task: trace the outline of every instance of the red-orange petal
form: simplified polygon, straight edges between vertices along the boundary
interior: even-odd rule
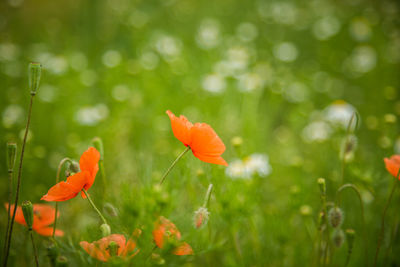
[[[156,244],[159,248],[162,248],[165,240],[168,240],[172,238],[180,241],[181,235],[179,231],[175,225],[169,220],[162,216],[161,215],[155,225],[155,229],[153,231],[153,238]]]
[[[389,158],[385,158],[384,160],[386,169],[387,169],[389,173],[395,177],[397,177],[400,167],[400,155],[394,155]]]
[[[210,163],[223,165],[227,166],[226,162],[221,156],[226,149],[224,144],[212,128],[212,127],[205,123],[196,123],[191,129],[191,141],[192,141],[190,146],[194,155],[201,160]]]
[[[53,228],[51,227],[41,227],[39,228],[33,227],[33,230],[37,232],[39,234],[43,236],[52,236],[53,232]],[[56,229],[55,234],[57,236],[63,236],[64,234],[64,232],[62,230]]]
[[[26,223],[23,215],[22,208],[18,206],[17,207],[15,218],[15,221],[18,223],[26,226]],[[12,217],[12,215],[14,210],[15,204],[9,205],[9,203],[5,203],[5,206],[8,211],[9,206],[10,208],[10,212]]]
[[[65,201],[73,198],[81,191],[87,180],[88,172],[79,172],[67,178],[67,181],[63,181],[50,188],[47,194],[42,197],[41,200],[50,201]]]
[[[52,206],[44,204],[34,204],[33,207],[34,215],[33,226],[47,226],[53,223],[55,219],[55,208]],[[57,215],[58,217],[59,215],[59,211]]]
[[[190,130],[193,125],[185,116],[181,115],[179,118],[174,115],[171,111],[167,110],[166,112],[170,118],[172,130],[175,137],[180,141],[186,146],[190,145],[191,141],[190,136]]]
[[[185,242],[183,242],[182,245],[178,246],[173,252],[173,254],[178,255],[192,255],[194,254],[193,250],[189,244]]]
[[[84,187],[87,190],[91,187],[95,179],[95,177],[99,169],[98,163],[100,159],[100,153],[93,147],[89,147],[82,155],[79,162],[80,166],[81,172],[88,172],[89,174],[88,178]]]

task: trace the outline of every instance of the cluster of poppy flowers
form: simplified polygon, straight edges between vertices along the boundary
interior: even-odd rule
[[[193,124],[184,116],[176,117],[169,109],[167,113],[170,119],[173,133],[175,137],[191,150],[194,156],[205,162],[227,166],[226,162],[221,156],[225,150],[225,145],[212,128],[207,123],[197,123]],[[41,200],[52,202],[66,201],[75,197],[80,193],[83,198],[87,198],[87,192],[93,184],[99,168],[100,153],[95,147],[89,147],[82,155],[79,161],[79,171],[67,177],[66,181],[62,181],[51,187]],[[132,258],[140,251],[136,246],[136,240],[142,232],[137,228],[132,236],[127,241],[123,234],[110,234],[97,241],[90,243],[86,241],[80,242],[80,246],[92,257],[102,261],[106,261],[115,256],[122,258]],[[160,249],[164,248],[167,243],[175,245],[172,254],[179,255],[190,255],[194,254],[193,250],[188,243],[181,241],[181,234],[174,223],[162,216],[156,220],[152,234],[155,243]],[[54,207],[44,204],[35,204],[33,207],[34,216],[32,228],[39,234],[46,236],[51,236],[54,229],[48,225],[54,224],[56,214]],[[16,222],[26,225],[21,207],[17,207]],[[55,236],[61,236],[64,234],[61,230],[55,229]],[[8,203],[5,208],[9,208]]]

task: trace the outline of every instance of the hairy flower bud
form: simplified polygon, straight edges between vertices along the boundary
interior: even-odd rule
[[[324,178],[318,178],[317,182],[319,186],[320,189],[320,193],[323,195],[327,194],[326,193],[326,183]]]
[[[69,166],[69,170],[73,173],[77,173],[80,172],[80,167],[78,162],[74,161],[73,160]]]
[[[195,228],[199,229],[200,228],[207,224],[209,218],[209,214],[210,214],[207,209],[208,208],[202,207],[201,207],[196,211],[195,211],[193,219],[194,224]]]
[[[105,203],[103,207],[103,209],[109,216],[113,217],[117,217],[118,215],[118,211],[116,207],[115,207],[110,203]]]
[[[101,233],[102,231],[102,236],[105,237],[110,235],[111,233],[111,229],[109,225],[107,224],[102,224],[100,227]]]
[[[31,202],[29,201],[24,201],[21,206],[22,208],[24,218],[29,230],[32,230],[33,220],[33,206]]]
[[[334,229],[334,230],[332,234],[332,240],[335,246],[339,248],[340,247],[343,245],[345,237],[345,235],[342,229],[338,228]]]
[[[35,95],[39,86],[41,75],[41,69],[42,67],[40,63],[30,63],[29,66],[29,87],[31,94],[31,95]]]
[[[17,151],[17,147],[16,143],[7,143],[7,162],[8,172],[12,172],[14,168],[15,164]]]
[[[328,213],[328,219],[330,224],[333,228],[337,228],[338,227],[342,224],[343,220],[343,214],[342,210],[338,207],[334,207],[330,209]]]

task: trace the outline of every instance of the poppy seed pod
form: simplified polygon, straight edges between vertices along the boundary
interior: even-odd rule
[[[102,224],[100,227],[101,233],[102,231],[102,236],[105,237],[110,235],[111,233],[111,229],[109,225],[107,224]]]
[[[24,218],[29,230],[31,231],[32,230],[33,220],[33,206],[31,202],[29,201],[24,201],[21,206],[22,208]]]
[[[37,90],[39,86],[41,75],[41,69],[42,67],[40,63],[30,63],[29,66],[29,86],[31,94],[32,95],[36,95]]]
[[[340,247],[343,245],[345,237],[345,235],[342,229],[338,228],[337,228],[333,231],[332,236],[332,240],[335,246],[339,248]]]
[[[95,137],[92,141],[93,146],[100,152],[100,160],[103,160],[104,154],[104,148],[102,140],[100,137]]]
[[[61,256],[57,257],[56,263],[56,267],[67,267],[68,265],[68,259],[64,256]]]
[[[338,227],[342,224],[343,220],[343,214],[342,210],[338,207],[334,207],[329,210],[328,217],[330,223],[333,228],[337,228]]]
[[[201,207],[196,211],[195,211],[193,219],[194,224],[195,228],[199,229],[200,228],[207,224],[207,223],[209,219],[209,214],[210,214],[207,209],[208,208],[202,207]]]
[[[16,143],[7,143],[7,162],[8,172],[12,172],[14,168],[15,164],[17,151],[17,147]]]
[[[109,250],[109,254],[113,257],[118,255],[118,252],[119,246],[115,241],[111,241],[109,244],[107,249]]]

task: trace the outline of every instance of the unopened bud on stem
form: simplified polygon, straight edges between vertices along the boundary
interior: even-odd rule
[[[24,201],[21,206],[22,206],[22,209],[24,218],[29,230],[32,230],[33,220],[33,206],[31,202],[29,201]]]
[[[330,223],[333,228],[337,228],[338,227],[342,224],[343,220],[343,214],[342,210],[338,207],[334,207],[329,210],[328,217]]]
[[[102,234],[103,237],[109,236],[111,233],[111,229],[109,225],[107,224],[102,224],[100,227]]]
[[[336,228],[333,232],[332,236],[332,240],[335,246],[339,248],[340,247],[341,247],[344,241],[345,237],[343,230],[339,228]]]

